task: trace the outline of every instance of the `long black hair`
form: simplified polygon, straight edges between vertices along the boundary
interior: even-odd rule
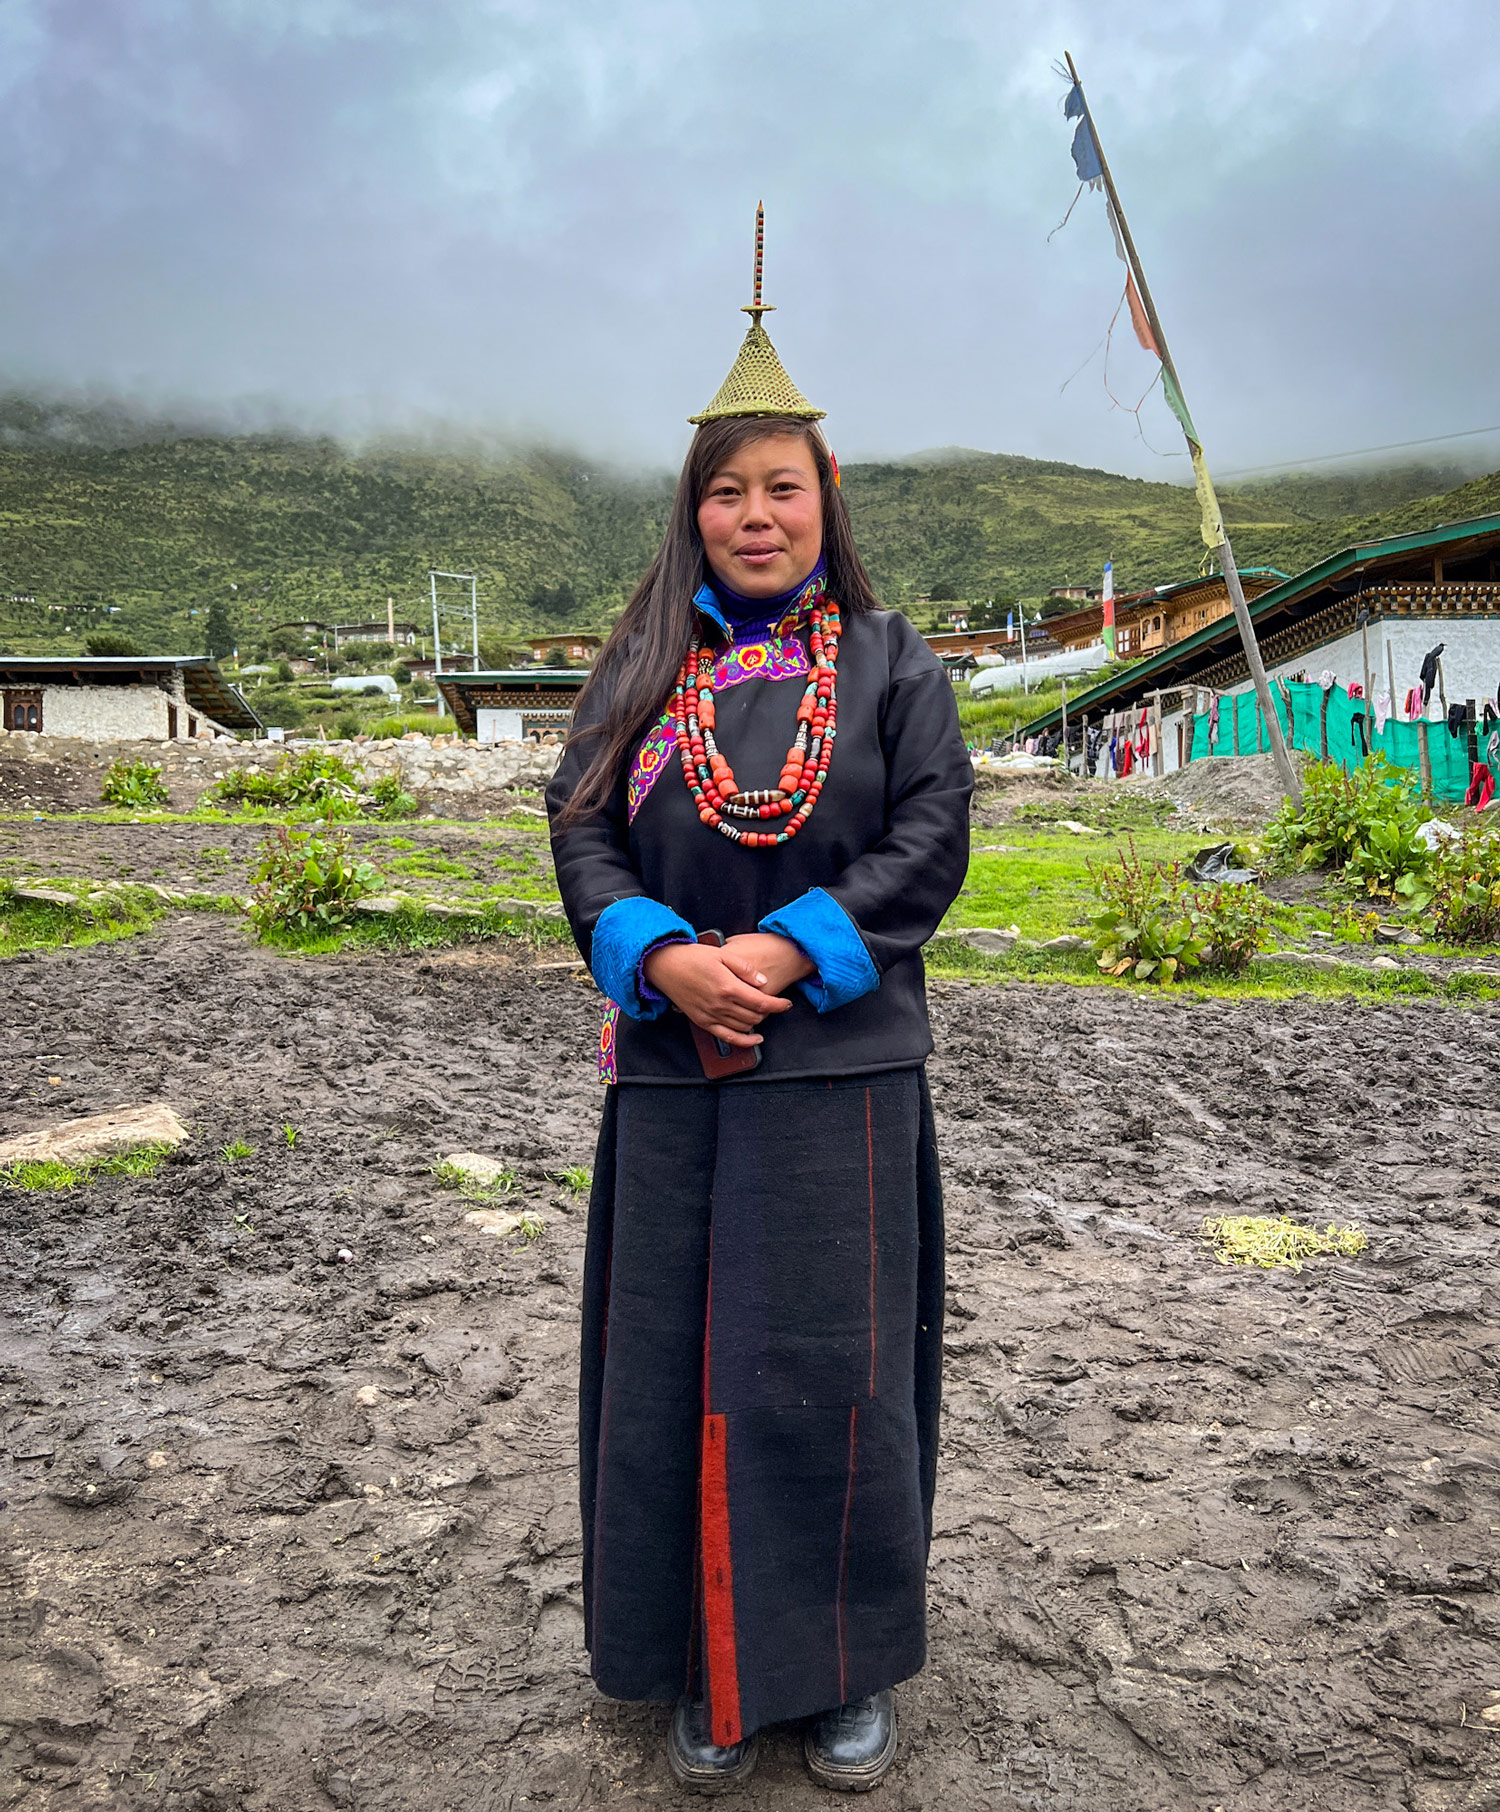
[[[589,700],[602,693],[607,702],[601,717],[573,734],[594,741],[593,756],[558,819],[561,830],[603,807],[645,732],[665,706],[690,643],[694,621],[693,596],[710,576],[697,523],[698,509],[711,477],[741,448],[760,438],[785,435],[803,438],[813,457],[819,477],[828,593],[846,617],[880,608],[857,550],[828,446],[815,424],[789,417],[727,419],[702,424],[696,431],[681,472],[662,546],[611,632],[578,699],[578,716],[587,717]]]

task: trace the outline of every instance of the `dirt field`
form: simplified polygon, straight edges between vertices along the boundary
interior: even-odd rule
[[[659,1710],[600,1701],[582,1655],[572,1396],[584,1205],[552,1178],[589,1159],[599,1099],[589,1062],[598,1002],[590,984],[517,950],[296,962],[260,953],[230,918],[182,913],[129,942],[12,961],[0,976],[0,1134],[118,1103],[165,1097],[193,1124],[192,1143],[154,1178],[47,1196],[0,1187],[0,1387],[5,1545],[0,1550],[0,1806],[305,1812],[324,1807],[480,1812],[672,1803]],[[932,1662],[901,1694],[902,1749],[878,1804],[905,1812],[1280,1812],[1484,1812],[1500,1801],[1500,1621],[1500,1315],[1500,1017],[1492,1011],[1318,1003],[1206,1003],[1015,984],[941,990],[933,1076],[949,1188],[950,1270],[946,1436],[931,1574]],[[1371,1253],[1292,1276],[1217,1267],[1192,1236],[1203,1214],[1242,1209],[1361,1220]],[[523,1249],[471,1229],[429,1166],[459,1148],[504,1156],[547,1230]],[[785,1812],[829,1802],[804,1779],[792,1732],[773,1732],[742,1805]],[[217,1154],[231,1138],[257,1148],[235,1163]]]

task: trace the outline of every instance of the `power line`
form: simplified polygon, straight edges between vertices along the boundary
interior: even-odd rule
[[[1220,476],[1226,478],[1244,477],[1268,473],[1281,473],[1320,463],[1327,463],[1377,453],[1439,444],[1456,440],[1500,433],[1500,425],[1442,435],[1386,444],[1292,461],[1286,461],[1254,467],[1221,471]]]

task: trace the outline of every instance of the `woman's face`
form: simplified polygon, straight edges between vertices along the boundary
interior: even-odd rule
[[[802,435],[777,434],[745,443],[711,474],[698,510],[698,525],[711,571],[730,589],[748,597],[770,597],[795,587],[812,571],[821,550],[823,530],[820,483],[812,451]]]

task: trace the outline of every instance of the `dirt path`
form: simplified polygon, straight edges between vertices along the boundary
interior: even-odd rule
[[[0,1371],[5,1545],[0,1550],[0,1803],[14,1807],[432,1811],[671,1804],[659,1710],[600,1701],[582,1656],[572,1403],[583,1206],[551,1177],[589,1158],[599,1099],[587,1065],[598,1000],[587,983],[492,949],[425,959],[283,961],[256,951],[231,920],[185,914],[130,942],[8,963],[0,980],[0,1133],[113,1103],[165,1095],[195,1124],[192,1145],[154,1178],[50,1197],[0,1189]],[[1192,1004],[1105,991],[957,986],[935,1000],[942,1052],[932,1070],[949,1185],[951,1276],[945,1449],[931,1577],[932,1664],[902,1692],[903,1748],[880,1805],[905,1811],[1484,1812],[1500,1803],[1500,1728],[1480,1716],[1500,1695],[1500,1419],[1496,1415],[1500,1017],[1492,1012],[1296,1003]],[[1293,1277],[1224,1270],[1190,1238],[1202,1214],[1237,1208],[1362,1219],[1371,1255]],[[471,1229],[428,1165],[461,1147],[504,1154],[547,1232],[519,1251]],[[742,1805],[785,1812],[829,1803],[803,1777],[791,1734],[774,1732]],[[214,1155],[232,1138],[257,1148],[234,1164]]]

